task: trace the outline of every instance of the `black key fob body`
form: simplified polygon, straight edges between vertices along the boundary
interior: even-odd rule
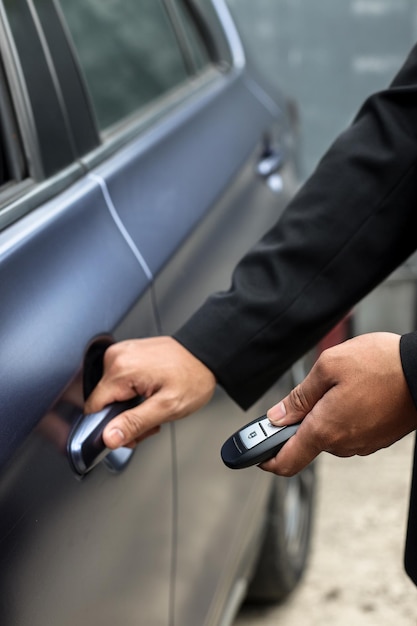
[[[221,457],[226,466],[232,469],[239,469],[259,464],[275,456],[289,438],[297,432],[300,423],[282,427],[274,426],[265,415],[254,420],[235,433],[228,439],[224,443],[221,450]]]

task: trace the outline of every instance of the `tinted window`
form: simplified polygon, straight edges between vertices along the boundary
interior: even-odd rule
[[[186,72],[180,51],[165,10],[159,0],[61,0],[61,5],[71,33],[81,66],[84,71],[100,128],[104,129],[121,120],[186,79]]]

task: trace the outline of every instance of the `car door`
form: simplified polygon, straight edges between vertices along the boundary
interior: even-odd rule
[[[79,170],[76,181],[97,193],[97,220],[108,220],[132,267],[128,272],[119,263],[112,240],[94,237],[95,224],[88,231],[88,260],[91,276],[100,276],[99,285],[86,281],[84,286],[90,298],[82,303],[75,327],[81,329],[92,315],[94,331],[70,343],[80,351],[78,368],[91,341],[99,354],[109,336],[116,338],[172,332],[211,290],[226,286],[231,267],[251,242],[255,241],[278,216],[296,185],[291,140],[285,111],[246,70],[243,51],[223,3],[108,2],[36,2],[35,20],[42,36],[63,116],[62,125],[70,138],[68,149]],[[77,513],[72,529],[81,518],[83,531],[96,540],[77,544],[90,566],[89,575],[81,576],[73,602],[65,601],[64,578],[52,568],[55,584],[50,592],[60,600],[52,604],[42,576],[35,590],[46,611],[64,608],[69,620],[86,616],[97,621],[119,617],[124,624],[139,617],[145,624],[164,624],[168,614],[180,624],[217,623],[229,602],[240,600],[243,587],[233,588],[249,570],[261,529],[263,505],[269,491],[269,479],[255,472],[246,477],[228,472],[219,464],[218,451],[222,440],[246,418],[220,394],[209,410],[209,420],[202,414],[190,423],[163,428],[162,435],[140,446],[133,459],[113,484],[104,467],[97,467],[83,483],[91,487],[82,500],[86,518]],[[19,33],[24,51],[28,49],[19,11],[9,10],[16,40]],[[104,523],[105,502],[112,507],[114,523]],[[110,526],[123,534],[109,546]],[[34,55],[28,52],[26,77],[30,79]],[[56,613],[42,613],[37,604],[39,619],[56,620]],[[75,549],[67,571],[71,572],[78,557]],[[199,441],[206,442],[201,456],[195,452]],[[78,265],[73,275],[82,276],[83,258]],[[118,312],[113,318],[108,312],[109,302]],[[60,275],[59,255],[54,267]],[[44,120],[45,112],[40,105],[39,117]],[[81,218],[76,230],[86,228]],[[33,610],[33,600],[27,603],[27,611]],[[152,282],[153,295],[146,290]],[[48,284],[56,286],[57,277]]]
[[[141,51],[133,46],[134,37],[126,33],[124,20],[111,19],[111,31],[119,27],[131,59],[156,59],[165,53],[170,63],[161,66],[160,81],[177,81],[177,86],[156,116],[140,117],[129,129],[127,117],[136,111],[138,99],[136,87],[122,77],[111,86],[115,67],[129,75],[129,58],[110,46],[112,62],[90,56],[90,30],[103,42],[110,38],[109,24],[103,20],[98,4],[80,5],[63,1],[62,5],[102,133],[108,134],[111,150],[113,126],[125,122],[129,142],[104,160],[92,153],[83,160],[103,189],[154,285],[161,332],[172,333],[211,291],[227,286],[231,269],[246,249],[276,220],[295,188],[297,179],[290,131],[286,112],[245,68],[245,59],[237,35],[223,2],[169,3],[195,79],[187,82],[171,36],[149,30]],[[175,623],[186,625],[217,623],[229,601],[236,602],[242,598],[242,584],[238,596],[234,592],[235,582],[248,573],[262,525],[262,516],[271,480],[255,472],[242,476],[222,468],[219,458],[220,443],[247,418],[220,392],[208,410],[175,427],[177,511],[177,530],[175,582]],[[162,15],[157,3],[128,3],[132,22],[139,7],[144,28],[153,12],[153,25]],[[108,102],[108,89],[118,94],[118,113]],[[146,71],[142,79],[146,89],[151,89]],[[144,132],[135,135],[141,123]]]
[[[148,274],[112,211],[102,185],[88,173],[80,155],[100,147],[100,140],[89,109],[55,3],[18,2],[0,6],[1,56],[5,71],[0,73],[0,122],[2,176],[0,191],[0,280],[2,297],[0,307],[0,462],[0,505],[1,623],[5,625],[86,624],[169,624],[172,550],[172,436],[168,426],[158,437],[145,442],[128,463],[98,465],[82,480],[69,464],[67,445],[69,433],[82,411],[84,397],[100,376],[102,354],[109,342],[129,336],[154,335],[157,330]]]
[[[244,254],[278,218],[297,187],[296,153],[293,148],[294,135],[284,103],[278,96],[275,101],[246,65],[237,34],[222,3],[215,3],[220,10],[217,17],[231,48],[230,70],[218,79],[216,96],[209,101],[198,100],[198,109],[177,132],[182,134],[181,144],[188,157],[189,177],[182,191],[173,220],[202,211],[197,223],[179,242],[171,257],[163,257],[158,246],[148,246],[150,258],[160,257],[155,289],[161,323],[165,333],[173,333],[211,292],[228,288],[233,267]],[[261,414],[288,391],[292,378],[287,374],[246,416],[220,388],[211,403],[192,418],[175,423],[178,473],[178,541],[176,599],[176,624],[215,624],[231,616],[244,597],[265,522],[265,514],[272,478],[254,469],[233,473],[219,460],[222,442],[246,422]],[[140,238],[140,229],[131,229]]]

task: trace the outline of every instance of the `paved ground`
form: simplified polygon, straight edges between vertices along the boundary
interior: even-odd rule
[[[267,610],[243,610],[233,626],[353,626],[417,626],[417,591],[404,573],[402,566],[403,547],[408,501],[408,494],[413,438],[409,437],[390,448],[367,458],[338,459],[322,454],[319,468],[320,486],[313,550],[308,570],[300,587],[284,606]]]

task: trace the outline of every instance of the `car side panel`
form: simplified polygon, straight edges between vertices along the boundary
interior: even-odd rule
[[[89,341],[96,335],[110,331],[133,304],[138,295],[146,290],[148,282],[115,224],[107,208],[100,188],[94,181],[83,179],[60,197],[38,209],[0,234],[0,279],[3,305],[0,310],[0,330],[1,338],[0,369],[3,379],[1,394],[2,411],[0,419],[2,430],[9,436],[0,440],[0,459],[3,464],[8,456],[36,424],[77,370]]]
[[[3,626],[58,624],[62,626],[85,624],[96,626],[113,623],[135,626],[140,623],[158,626],[169,623],[169,579],[171,551],[171,491],[170,440],[168,428],[157,439],[145,442],[121,475],[114,475],[102,466],[98,467],[83,481],[79,482],[71,473],[65,454],[65,441],[68,413],[68,404],[63,413],[56,409],[50,411],[41,422],[39,428],[26,441],[7,470],[3,472],[0,483],[0,500],[2,509],[0,562],[1,568],[0,619]]]
[[[186,422],[176,423],[176,435],[179,485],[178,564],[176,590],[176,622],[189,626],[197,623],[218,624],[226,609],[233,611],[242,599],[256,554],[263,529],[264,516],[271,478],[255,468],[236,473],[224,467],[220,459],[220,448],[225,439],[245,422],[263,412],[279,398],[288,392],[290,381],[287,375],[246,415],[219,389],[212,403]],[[254,244],[277,219],[296,188],[297,180],[295,166],[290,153],[280,172],[283,187],[279,193],[273,193],[264,180],[258,177],[256,170],[263,149],[262,132],[275,138],[275,148],[285,150],[288,130],[283,120],[271,117],[269,126],[265,127],[258,112],[245,109],[242,94],[234,106],[242,106],[241,114],[235,110],[235,116],[246,118],[240,129],[240,142],[252,145],[243,164],[236,156],[227,155],[239,169],[203,219],[158,276],[155,287],[161,320],[165,332],[173,332],[212,291],[228,288],[233,267],[249,247]],[[207,121],[211,125],[212,145],[222,146],[224,130]],[[249,100],[254,95],[248,90],[246,96]]]
[[[163,332],[172,333],[205,298],[213,289],[227,288],[232,267],[251,244],[255,242],[279,216],[296,186],[296,173],[288,141],[290,134],[284,115],[255,82],[243,73],[236,72],[221,78],[183,109],[180,116],[172,115],[139,142],[134,143],[94,171],[106,184],[116,211],[146,262],[155,280],[155,292]],[[222,441],[248,418],[220,391],[214,402],[198,416],[176,425],[178,477],[178,534],[176,592],[176,621],[183,626],[218,623],[236,581],[248,575],[262,529],[264,508],[271,479],[252,469],[245,480],[223,467],[218,454]],[[257,166],[266,148],[266,137],[275,150],[281,149],[285,159],[279,174],[282,186],[274,193],[256,173]],[[269,407],[266,401],[253,409],[255,413]],[[274,399],[284,392],[275,389]]]
[[[111,474],[102,464],[81,481],[72,474],[65,451],[69,430],[83,409],[82,363],[85,351],[97,337],[116,335],[118,339],[133,334],[151,335],[156,332],[149,282],[109,212],[101,187],[87,176],[54,200],[34,211],[0,234],[0,279],[3,300],[0,309],[0,401],[0,455],[2,466],[0,481],[0,503],[2,514],[0,525],[0,621],[5,626],[58,624],[62,626],[77,623],[98,626],[107,623],[160,625],[168,623],[172,525],[171,438],[169,428],[143,444],[128,466],[119,474]]]
[[[179,485],[178,564],[176,590],[176,621],[187,626],[196,623],[217,624],[229,603],[241,601],[256,555],[263,527],[265,508],[272,477],[253,468],[237,473],[227,469],[220,460],[220,447],[227,437],[251,419],[262,413],[289,390],[290,380],[287,375],[259,402],[246,414],[219,388],[212,402],[189,420],[176,422],[176,435]],[[294,191],[292,173],[282,171],[286,190],[282,197],[274,195],[254,174],[258,153],[256,149],[229,188],[161,273],[155,283],[162,324],[171,333],[210,292],[228,287],[233,265],[277,217],[286,202],[286,194]]]
[[[223,286],[231,267],[246,244],[264,230],[284,205],[288,187],[285,183],[278,200],[253,173],[265,147],[265,135],[275,139],[281,132],[280,110],[243,72],[233,70],[198,89],[194,82],[194,95],[175,105],[173,93],[169,115],[161,106],[157,120],[112,156],[105,145],[76,165],[86,171],[95,163],[107,159],[60,196],[32,213],[0,235],[0,281],[6,285],[4,304],[0,309],[2,344],[5,348],[0,357],[2,413],[0,500],[4,515],[0,530],[1,597],[0,614],[3,624],[92,624],[115,623],[156,625],[169,624],[169,609],[175,606],[178,625],[218,623],[237,575],[246,575],[251,563],[261,528],[261,512],[270,479],[253,472],[246,482],[219,467],[217,455],[219,443],[243,414],[219,393],[208,412],[193,419],[189,428],[165,426],[159,436],[143,442],[121,475],[112,475],[101,465],[81,482],[70,473],[65,446],[69,430],[83,406],[81,371],[84,352],[96,337],[114,335],[116,339],[172,331],[212,288]],[[41,170],[49,174],[61,167],[54,159],[50,143]],[[39,95],[29,66],[38,56],[28,54],[25,67],[33,98]],[[158,330],[148,287],[153,281],[162,326]],[[15,35],[24,49],[25,38],[18,12],[13,13]],[[172,564],[176,563],[176,600],[173,596]],[[251,208],[275,207],[257,216]],[[205,520],[208,526],[199,535],[196,523]],[[173,503],[173,486],[177,476],[178,498]],[[196,449],[202,440],[206,445],[196,460]],[[175,467],[174,434],[180,462]],[[34,113],[45,122],[45,108]],[[290,169],[284,169],[283,179],[291,179]],[[223,490],[216,489],[218,479],[225,482]]]
[[[241,75],[232,73],[209,84],[181,107],[181,112],[173,112],[157,126],[152,127],[140,140],[132,143],[95,170],[105,181],[114,205],[126,228],[155,276],[210,209],[261,140],[271,123],[272,115],[279,115],[277,106],[273,112],[267,110],[247,88]],[[255,124],[248,124],[248,120],[256,120]]]

